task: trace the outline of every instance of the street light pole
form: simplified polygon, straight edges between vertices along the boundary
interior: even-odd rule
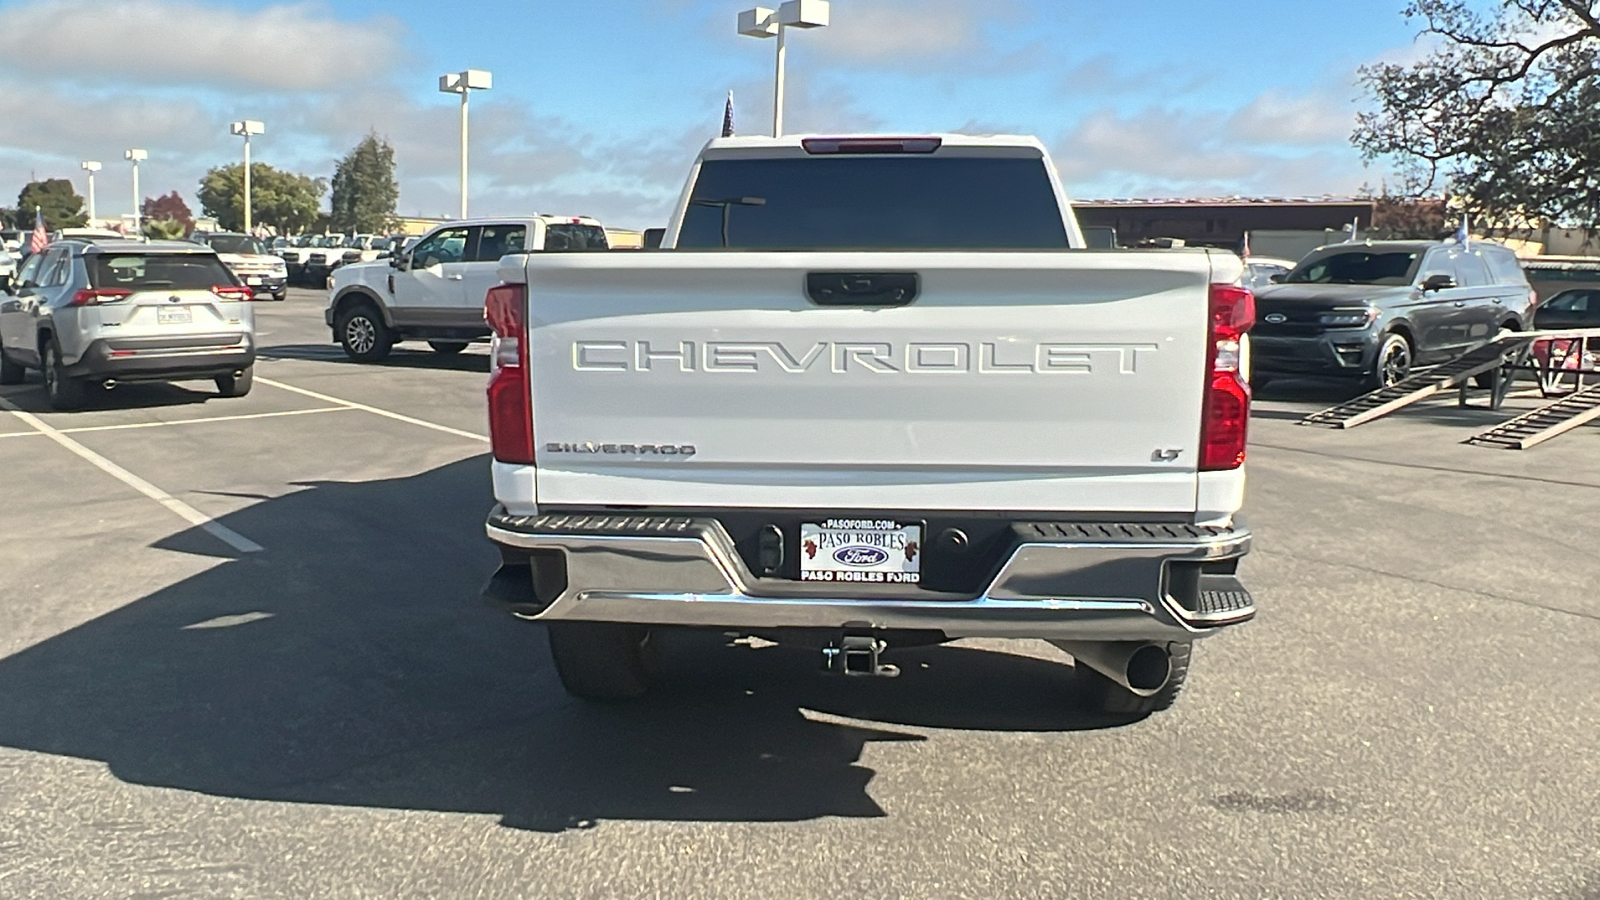
[[[91,228],[97,218],[95,189],[95,172],[102,170],[102,163],[98,161],[82,161],[80,167],[88,173],[88,183],[87,187],[88,201],[88,217]]]
[[[470,69],[457,73],[442,75],[439,79],[439,92],[460,94],[460,219],[468,218],[469,174],[469,95],[472,90],[488,90],[492,88],[492,72]]]
[[[264,134],[264,123],[254,120],[243,120],[230,123],[230,133],[244,138],[243,201],[243,230],[247,235],[252,232],[251,160],[250,141],[251,134]]]
[[[829,23],[830,7],[828,0],[786,0],[776,11],[763,7],[757,7],[738,13],[738,32],[743,35],[761,38],[776,37],[773,120],[773,137],[780,137],[783,132],[783,115],[785,90],[786,44],[786,30],[791,27],[806,28],[826,27]]]
[[[139,162],[148,158],[148,152],[142,149],[130,149],[125,152],[125,158],[131,162],[132,166],[133,225],[135,235],[141,234],[141,197],[139,185]]]

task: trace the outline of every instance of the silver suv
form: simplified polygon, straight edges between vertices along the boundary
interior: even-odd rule
[[[119,381],[167,381],[212,378],[223,396],[241,397],[251,390],[255,346],[251,289],[242,285],[210,248],[185,242],[82,239],[58,241],[24,261],[13,285],[0,295],[0,384],[21,384],[27,367],[41,369],[51,407],[61,410],[78,408],[86,402],[91,386],[114,387]]]

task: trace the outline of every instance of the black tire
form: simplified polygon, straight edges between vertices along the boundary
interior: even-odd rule
[[[87,383],[81,379],[70,377],[63,370],[61,351],[53,339],[44,345],[41,356],[41,367],[43,372],[47,398],[52,408],[58,411],[70,411],[82,408],[87,403]]]
[[[12,385],[24,383],[26,373],[26,369],[23,365],[12,360],[6,355],[4,349],[0,346],[0,385]]]
[[[336,331],[342,348],[349,358],[358,362],[377,362],[388,358],[394,342],[394,335],[386,326],[380,313],[370,302],[358,302],[350,305],[343,309],[336,321]]]
[[[1491,390],[1494,385],[1494,369],[1473,376],[1475,385],[1480,389]],[[1495,336],[1496,340],[1516,332],[1515,327],[1502,326]],[[1513,371],[1508,368],[1503,373],[1503,377],[1508,379],[1513,375]]]
[[[643,650],[649,631],[642,627],[610,623],[558,622],[547,625],[550,649],[558,676],[568,694],[585,700],[611,702],[636,698],[643,695],[649,685],[643,662]]]
[[[1364,377],[1363,386],[1369,391],[1391,386],[1409,375],[1414,365],[1414,349],[1406,336],[1397,332],[1390,332],[1383,337],[1374,360],[1374,370]]]
[[[287,294],[286,290],[272,294],[273,300],[281,302],[286,300]]]
[[[249,393],[253,385],[253,365],[245,367],[238,375],[227,375],[217,376],[214,380],[220,395],[229,398],[243,397]]]
[[[1081,663],[1075,663],[1077,685],[1083,705],[1093,712],[1122,717],[1141,717],[1170,708],[1175,702],[1181,691],[1192,663],[1193,643],[1173,642],[1168,645],[1171,670],[1167,683],[1157,692],[1149,696],[1141,696],[1130,691],[1096,671]]]
[[[454,356],[459,354],[465,350],[469,342],[445,341],[428,341],[428,344],[433,351],[442,356]]]

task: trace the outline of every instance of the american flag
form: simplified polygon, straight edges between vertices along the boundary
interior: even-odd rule
[[[733,97],[732,91],[728,91],[721,133],[721,137],[730,137],[734,135],[734,120]]]
[[[36,206],[36,223],[29,242],[29,254],[41,253],[48,245],[49,241],[48,233],[42,215],[42,208]]]

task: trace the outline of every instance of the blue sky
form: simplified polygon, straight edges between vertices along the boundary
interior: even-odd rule
[[[734,17],[743,4],[724,0],[624,0],[425,3],[410,0],[272,3],[201,0],[9,0],[0,3],[0,204],[31,176],[70,176],[84,189],[79,160],[103,160],[97,193],[102,216],[127,211],[132,202],[123,150],[136,145],[151,151],[141,181],[146,195],[177,189],[190,199],[204,169],[239,157],[226,122],[248,116],[268,123],[254,147],[257,160],[316,175],[330,176],[334,161],[372,127],[397,146],[403,214],[442,215],[456,209],[456,107],[435,89],[438,74],[469,67],[493,70],[495,89],[473,100],[473,213],[590,213],[620,227],[645,227],[663,220],[696,149],[719,128],[724,94],[733,89],[740,133],[761,133],[770,123],[773,43],[736,35]],[[1346,140],[1360,99],[1354,72],[1363,63],[1415,55],[1414,28],[1400,16],[1403,0],[1184,2],[1153,0],[1122,4],[1068,0],[834,0],[830,28],[791,33],[786,131],[1007,132],[1036,134],[1050,146],[1072,194],[1085,197],[1345,194],[1383,181],[1382,168],[1365,168]]]

